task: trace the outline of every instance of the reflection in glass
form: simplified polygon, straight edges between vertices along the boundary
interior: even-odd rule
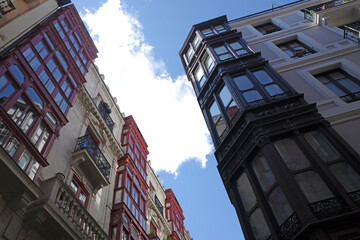
[[[218,136],[222,136],[220,135],[225,131],[226,127],[224,120],[216,103],[215,101],[211,106],[210,109],[211,116],[213,120],[214,124],[218,134]]]
[[[275,142],[275,146],[288,168],[293,171],[298,170],[300,170],[306,168],[310,166],[310,164],[308,160],[304,154],[297,145],[292,139],[286,138],[288,139],[283,139]]]
[[[20,97],[13,106],[9,109],[7,113],[12,119],[21,129],[25,134],[34,121],[35,117],[34,113],[25,101]]]
[[[256,202],[256,197],[248,179],[246,173],[242,173],[242,174],[237,181],[237,187],[238,191],[243,203],[245,210],[248,211],[252,209],[255,206]]]
[[[267,84],[273,82],[273,80],[264,70],[261,70],[257,71],[253,72],[253,73],[257,79],[261,84]]]
[[[341,162],[342,163],[337,163],[332,165],[329,167],[331,171],[335,176],[337,179],[343,186],[347,192],[351,192],[356,191],[360,189],[360,177],[359,175],[349,164]]]
[[[31,87],[27,89],[26,92],[32,101],[39,109],[40,111],[43,107],[43,102],[39,96],[36,92],[32,87]]]
[[[34,178],[35,177],[40,165],[36,160],[36,159],[33,158],[33,159],[29,165],[28,170],[27,169],[26,173],[32,181]]]
[[[229,118],[230,118],[230,121],[233,118],[239,109],[237,105],[233,99],[231,94],[226,86],[224,86],[222,90],[220,92],[219,96],[221,99],[223,103]]]
[[[215,66],[215,64],[213,60],[210,56],[211,55],[208,55],[205,60],[204,62],[206,69],[208,73],[211,73],[213,69]]]
[[[252,102],[262,99],[262,97],[259,92],[255,90],[251,90],[251,91],[244,92],[243,95],[246,101],[250,103],[251,102]]]
[[[242,75],[242,76],[235,77],[234,80],[234,81],[239,89],[243,91],[246,90],[253,88],[253,85],[249,79],[246,75]]]
[[[10,66],[9,69],[21,85],[25,80],[25,77],[23,73],[17,65],[14,64]]]
[[[320,159],[326,162],[332,161],[337,159],[341,157],[339,153],[326,138],[321,132],[317,131],[313,131],[304,134],[304,137],[309,144],[318,155]]]
[[[296,174],[295,179],[298,184],[302,190],[309,202],[310,203],[315,202],[326,199],[331,198],[334,196],[327,186],[318,174],[314,171],[306,171],[308,172],[304,172]]]
[[[273,185],[275,181],[275,178],[272,171],[265,158],[262,154],[260,154],[253,160],[252,165],[258,179],[263,190],[263,191],[267,191]]]
[[[21,169],[25,170],[26,167],[30,161],[32,157],[31,153],[26,149],[25,150],[19,159],[18,164],[19,165]]]
[[[250,223],[256,240],[266,240],[270,235],[271,234],[267,224],[264,216],[261,209],[259,208],[257,208],[250,216]]]
[[[276,84],[271,84],[267,86],[265,86],[266,91],[268,92],[270,96],[279,95],[277,94],[282,94],[283,92],[283,90]]]
[[[0,77],[0,104],[1,104],[7,100],[9,96],[13,93],[15,89],[14,88],[5,75],[4,75]]]
[[[54,92],[55,86],[52,82],[52,81],[49,77],[45,70],[43,70],[38,76],[40,80],[43,84],[49,93],[52,94],[53,90]]]
[[[204,73],[203,69],[199,66],[195,71],[194,78],[195,76],[196,81],[198,81],[200,88],[202,87],[206,79]]]
[[[220,46],[215,48],[214,47],[215,52],[216,52],[220,59],[221,60],[225,60],[233,58],[232,54],[231,54],[225,46]]]
[[[46,117],[47,121],[53,129],[56,129],[57,127],[57,122],[55,118],[52,113],[48,112],[45,117]]]
[[[279,188],[281,187],[276,187],[270,194],[268,198],[271,208],[279,224],[280,225],[284,223],[291,215],[294,212],[289,203],[285,195],[281,189]]]

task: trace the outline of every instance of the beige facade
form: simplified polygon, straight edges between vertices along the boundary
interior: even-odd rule
[[[289,7],[277,9],[266,13],[247,18],[236,19],[230,22],[231,27],[241,32],[243,37],[256,52],[260,52],[293,88],[300,93],[304,93],[305,100],[309,103],[316,103],[320,113],[330,122],[333,128],[360,154],[360,101],[345,102],[334,90],[326,86],[327,82],[320,82],[318,75],[333,70],[338,70],[360,80],[360,48],[358,43],[350,39],[344,37],[343,26],[360,20],[360,1],[335,1],[334,5],[323,5],[319,11],[312,11],[313,21],[304,18],[304,9],[325,2],[323,1],[305,1]],[[291,56],[283,50],[287,43],[296,41],[304,44],[312,53],[301,56]],[[281,29],[264,34],[257,27],[271,22]],[[300,52],[295,54],[304,54]]]
[[[155,234],[158,238],[162,240],[167,238],[171,234],[172,230],[170,225],[165,217],[165,201],[166,197],[165,190],[161,183],[159,177],[155,173],[150,164],[150,161],[148,161],[147,174],[147,182],[149,186],[149,189],[147,203],[147,226],[148,232],[150,236],[154,234],[151,230],[150,224],[153,224],[156,229],[156,234]],[[149,238],[152,239],[154,238]]]
[[[26,34],[38,24],[55,12],[59,6],[59,1],[55,0],[12,0],[15,9],[11,11],[4,15],[0,15],[0,52],[4,50],[10,46],[18,39]]]

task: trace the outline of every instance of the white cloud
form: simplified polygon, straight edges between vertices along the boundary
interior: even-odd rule
[[[164,170],[169,172],[176,173],[178,168],[182,163],[191,159],[198,161],[205,167],[207,161],[206,157],[212,150],[207,129],[191,87],[185,76],[179,76],[174,79],[167,72],[164,63],[154,58],[153,47],[145,42],[141,24],[129,13],[125,11],[119,0],[108,0],[98,9],[92,12],[86,10],[83,19],[89,27],[92,36],[99,51],[96,63],[99,67],[101,73],[105,74],[107,83],[113,96],[117,97],[121,110],[128,114],[133,115],[149,147],[150,153],[149,157],[155,170]]]

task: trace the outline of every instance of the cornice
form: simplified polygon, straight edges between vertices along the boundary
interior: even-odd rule
[[[167,235],[170,235],[172,231],[167,221],[157,208],[154,201],[153,200],[150,195],[150,191],[147,198],[147,205],[148,209],[147,211],[148,215],[150,215],[149,210],[153,210],[156,214],[156,216],[161,222],[164,227],[165,225],[165,230],[167,231]],[[149,221],[149,217],[147,217],[148,219]]]
[[[109,140],[110,144],[109,149],[116,154],[112,154],[118,159],[125,155],[122,148],[115,138],[110,129],[109,129],[96,106],[91,97],[87,91],[84,86],[79,90],[78,94],[78,98],[81,102],[85,110],[92,114],[95,117],[99,124],[98,123],[99,132],[104,134],[107,138]]]

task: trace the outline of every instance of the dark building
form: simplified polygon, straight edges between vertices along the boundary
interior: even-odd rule
[[[360,235],[360,200],[360,172],[359,155],[342,137],[318,111],[315,103],[309,104],[304,98],[304,94],[295,90],[290,79],[283,78],[260,52],[254,51],[237,29],[230,26],[242,21],[268,13],[253,30],[259,32],[259,37],[279,33],[280,28],[270,22],[266,23],[264,19],[274,15],[274,9],[229,23],[225,15],[193,26],[179,54],[188,78],[194,88],[198,102],[215,145],[215,155],[218,162],[218,169],[230,199],[235,208],[246,239],[359,239]],[[316,57],[314,49],[309,50],[295,41],[287,45],[296,48],[289,58],[292,68],[299,66],[312,54]],[[301,10],[302,6],[297,6],[297,9],[283,10],[280,14],[289,14],[289,11],[295,11],[295,15],[304,14]],[[286,44],[279,44],[279,48],[285,51]]]

